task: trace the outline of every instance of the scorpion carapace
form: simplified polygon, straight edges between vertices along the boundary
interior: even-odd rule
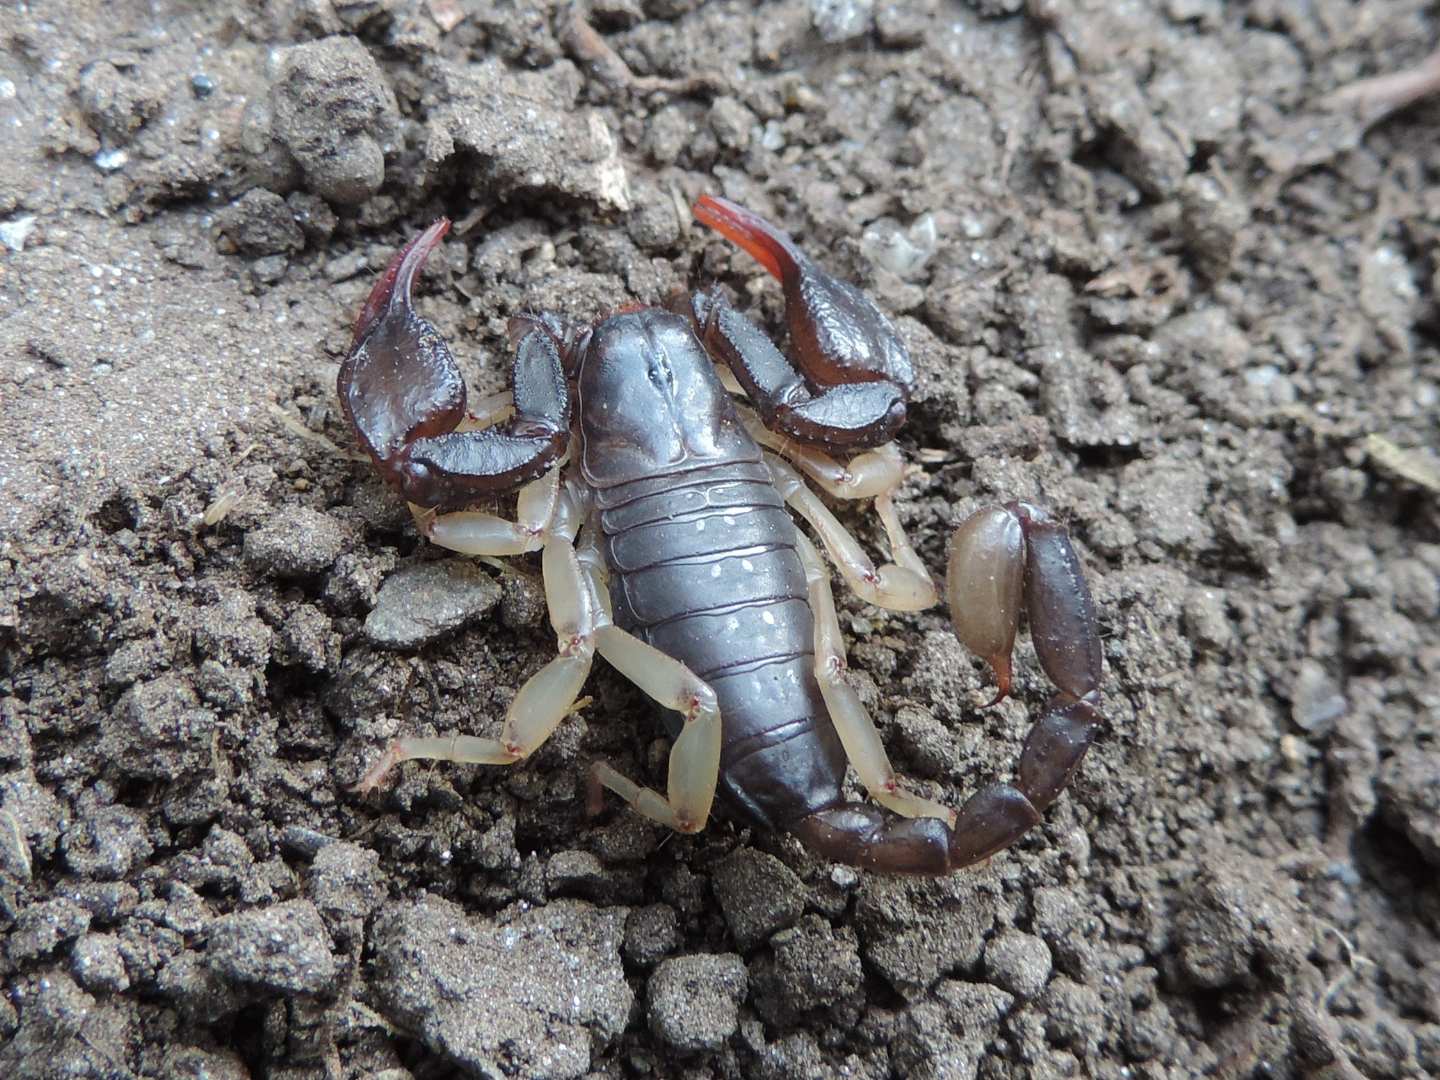
[[[497,738],[460,735],[397,740],[360,782],[369,790],[399,762],[413,757],[510,765],[533,754],[571,709],[597,652],[671,713],[672,748],[665,794],[637,784],[603,761],[591,769],[592,806],[608,788],[650,819],[687,833],[704,827],[717,791],[726,810],[743,823],[789,830],[823,857],[881,871],[938,874],[974,863],[1011,844],[1037,822],[1077,769],[1099,724],[1100,640],[1081,567],[1063,528],[1039,507],[1018,503],[977,513],[960,526],[952,543],[946,589],[959,639],[993,665],[1002,698],[1010,687],[1010,655],[1022,610],[1028,613],[1040,663],[1060,689],[1025,740],[1015,784],[995,783],[977,792],[957,811],[906,790],[895,775],[871,719],[845,677],[845,652],[831,592],[830,566],[790,516],[799,513],[848,584],[868,601],[897,610],[920,610],[939,599],[932,580],[906,538],[891,498],[903,471],[891,438],[904,417],[914,375],[901,337],[865,294],[820,270],[784,233],[742,207],[706,195],[695,205],[696,218],[737,241],[782,283],[791,344],[787,356],[717,291],[672,299],[668,310],[632,306],[584,328],[546,314],[512,319],[511,395],[468,415],[463,381],[443,341],[411,304],[414,277],[449,225],[440,221],[397,254],[363,308],[337,387],[347,415],[381,473],[402,491],[430,539],[456,551],[493,556],[539,551],[558,654],[519,690]],[[873,498],[893,559],[877,567],[802,478],[802,473],[837,498]],[[519,489],[516,521],[461,508],[490,495]],[[847,761],[880,807],[847,800],[843,788]]]

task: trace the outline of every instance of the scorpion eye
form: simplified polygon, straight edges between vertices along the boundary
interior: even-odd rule
[[[648,358],[646,375],[648,380],[659,392],[668,396],[674,396],[676,389],[675,373],[667,355],[662,351],[657,351]]]

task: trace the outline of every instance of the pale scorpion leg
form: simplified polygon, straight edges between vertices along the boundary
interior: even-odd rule
[[[781,496],[815,531],[842,575],[855,593],[868,602],[890,610],[917,611],[933,606],[938,601],[938,592],[928,572],[906,540],[888,496],[876,498],[876,507],[891,543],[894,562],[883,564],[877,568],[855,540],[791,467],[773,454],[766,454],[765,458]]]
[[[663,707],[682,713],[685,723],[670,752],[667,787],[668,799],[652,789],[639,786],[605,762],[596,762],[591,771],[591,808],[597,811],[602,787],[616,793],[639,813],[678,832],[693,833],[702,830],[709,816],[716,789],[721,749],[721,719],[714,691],[681,663],[620,628],[609,624],[596,632],[596,646],[601,655],[632,682]]]
[[[468,420],[457,426],[457,430],[482,429],[493,426],[504,421],[514,414],[515,407],[513,391],[507,389],[492,394],[470,404],[469,412],[474,421]]]
[[[842,463],[820,449],[806,445],[767,428],[755,410],[737,404],[737,410],[747,431],[755,441],[781,455],[833,497],[849,500],[871,498],[892,493],[903,480],[904,465],[898,449],[892,441],[859,453]],[[719,365],[718,370],[725,372],[727,368]]]
[[[355,788],[363,794],[378,785],[395,765],[406,760],[421,759],[500,765],[511,765],[529,756],[545,742],[572,707],[591,668],[599,622],[609,619],[592,579],[583,569],[574,545],[573,510],[565,530],[551,535],[544,543],[542,565],[548,614],[557,636],[559,654],[520,688],[508,711],[499,738],[459,735],[398,739],[367,772]],[[560,495],[559,502],[569,503],[568,496]]]
[[[893,563],[925,581],[931,581],[929,573],[911,545],[895,510],[892,495],[903,480],[904,464],[897,447],[891,442],[861,453],[842,463],[817,448],[806,446],[768,429],[753,411],[740,407],[742,422],[756,441],[776,451],[833,497],[850,500],[872,498],[891,550]]]
[[[846,655],[829,581],[829,567],[809,539],[797,533],[797,547],[806,574],[810,606],[814,620],[815,673],[830,716],[852,765],[872,799],[903,817],[936,817],[954,825],[955,812],[942,804],[903,789],[872,720],[861,701],[845,679]]]
[[[574,503],[561,491],[561,475],[566,459],[562,459],[550,471],[521,488],[517,501],[516,520],[512,522],[500,516],[478,511],[465,511],[437,514],[412,504],[411,509],[423,533],[437,545],[463,554],[481,556],[512,556],[540,550],[545,545],[548,535],[556,532],[574,534]]]

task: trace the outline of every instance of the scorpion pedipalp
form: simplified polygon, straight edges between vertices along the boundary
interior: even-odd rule
[[[887,442],[903,423],[915,376],[907,349],[892,325],[861,290],[829,275],[802,252],[786,233],[751,211],[722,198],[705,195],[692,207],[696,218],[748,252],[782,284],[790,343],[788,354],[782,354],[750,320],[733,309],[718,290],[677,299],[671,306],[691,319],[706,348],[731,369],[769,429],[807,446],[851,450],[869,449]]]
[[[784,231],[753,212],[726,199],[703,194],[692,210],[697,219],[749,252],[781,284],[786,300],[786,317],[794,360],[807,377],[824,386],[884,380],[894,386],[907,399],[914,386],[914,370],[908,352],[890,322],[860,289],[830,275],[805,254]]]
[[[453,510],[536,478],[564,454],[569,438],[570,401],[560,343],[546,325],[536,324],[515,343],[512,375],[514,417],[481,430],[455,431],[466,415],[467,392],[462,375],[438,330],[415,311],[411,291],[421,268],[448,231],[449,222],[442,218],[398,252],[373,288],[356,321],[351,349],[340,369],[336,387],[347,418],[381,472],[412,504]]]

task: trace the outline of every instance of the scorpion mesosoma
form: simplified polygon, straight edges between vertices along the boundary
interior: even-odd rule
[[[1059,689],[1024,742],[1015,783],[992,783],[955,810],[910,792],[898,781],[867,711],[849,685],[827,563],[786,510],[804,518],[850,586],[869,602],[899,610],[923,610],[938,599],[932,580],[906,538],[891,500],[903,469],[891,439],[904,418],[914,372],[898,333],[862,292],[825,274],[782,231],[734,203],[705,195],[693,208],[696,218],[749,251],[783,286],[790,350],[787,356],[717,291],[674,298],[666,309],[631,306],[586,327],[546,313],[512,318],[510,390],[468,415],[464,381],[443,340],[411,305],[414,279],[449,227],[443,218],[397,253],[360,312],[337,385],[344,411],[378,469],[406,497],[430,540],[461,553],[499,556],[541,551],[545,593],[559,653],[519,689],[498,737],[459,735],[398,740],[358,785],[370,790],[400,761],[417,758],[509,765],[532,755],[570,711],[598,653],[668,711],[672,744],[666,794],[637,784],[604,762],[590,770],[591,809],[608,788],[646,817],[683,833],[702,829],[716,796],[739,822],[788,830],[824,858],[886,872],[940,874],[977,862],[1008,846],[1038,822],[1078,767],[1099,724],[1100,644],[1088,588],[1066,532],[1045,510],[1019,502],[978,512],[958,528],[951,546],[946,586],[957,636],[995,671],[1000,701],[1009,691],[1011,649],[1023,609],[1042,665]],[[836,498],[872,498],[894,560],[877,567],[800,477],[802,471]],[[463,508],[490,496],[519,489],[516,521]],[[847,800],[842,790],[847,760],[881,809]],[[746,393],[755,411],[731,398]]]

